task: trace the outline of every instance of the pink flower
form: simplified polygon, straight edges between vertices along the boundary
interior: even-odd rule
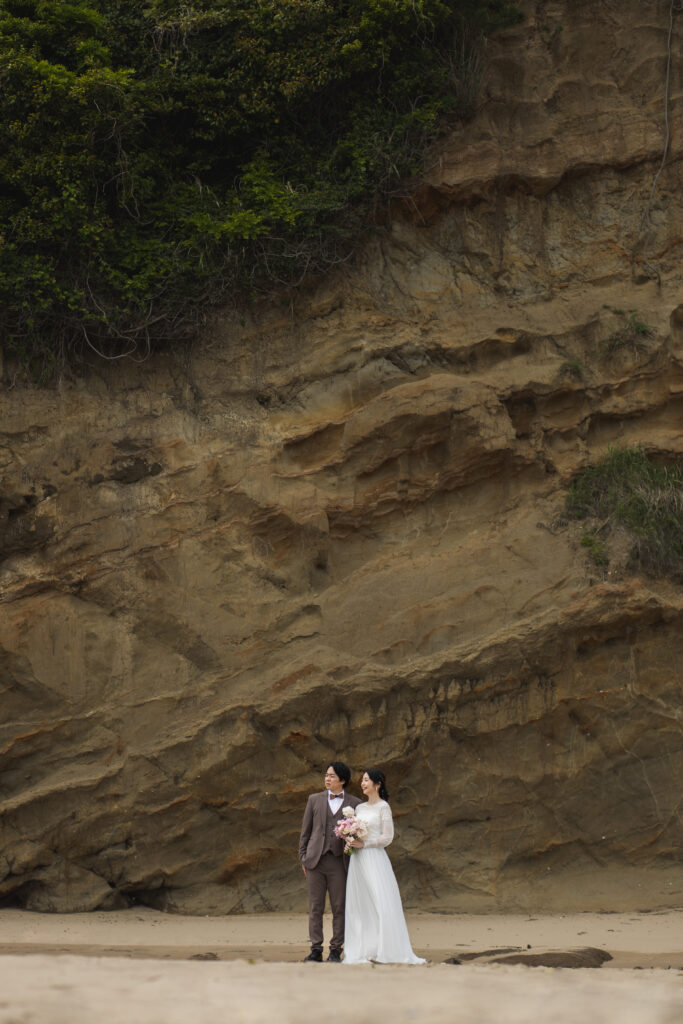
[[[339,821],[335,829],[335,834],[337,837],[345,840],[344,854],[352,854],[355,848],[349,845],[349,840],[354,839],[362,841],[367,837],[368,830],[365,822],[361,819],[355,816],[352,808],[344,808],[342,813],[345,814],[345,818]],[[351,814],[346,815],[347,810],[351,811]]]

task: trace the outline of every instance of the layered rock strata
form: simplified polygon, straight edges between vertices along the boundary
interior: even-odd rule
[[[525,2],[523,23],[490,42],[480,111],[446,140],[422,185],[349,266],[307,292],[266,302],[243,321],[229,312],[219,316],[189,353],[159,356],[139,365],[97,367],[87,378],[42,391],[21,383],[6,366],[0,427],[0,723],[0,898],[39,910],[78,910],[138,903],[201,914],[301,908],[306,899],[295,851],[303,803],[333,756],[387,771],[398,834],[392,854],[407,905],[438,909],[643,909],[682,903],[681,843],[683,591],[674,579],[647,577],[630,567],[628,538],[614,534],[608,568],[595,567],[580,544],[581,529],[563,514],[571,475],[615,444],[638,444],[667,462],[683,450],[683,212],[681,15],[673,21],[668,156],[650,201],[663,150],[669,3]],[[649,329],[626,345],[613,342],[632,316]]]

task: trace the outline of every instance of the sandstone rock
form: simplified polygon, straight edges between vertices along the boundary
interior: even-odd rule
[[[619,556],[605,571],[592,566],[562,511],[571,474],[614,444],[640,443],[663,459],[680,458],[683,449],[681,295],[681,85],[675,63],[671,86],[672,149],[656,193],[650,254],[662,281],[633,284],[642,263],[643,216],[661,154],[668,6],[630,1],[595,4],[559,2],[525,6],[525,23],[490,43],[487,93],[475,121],[455,131],[409,216],[399,211],[350,267],[294,300],[265,302],[241,324],[230,312],[217,317],[188,357],[158,356],[141,365],[94,367],[88,378],[43,391],[15,382],[6,364],[0,423],[0,759],[0,898],[36,909],[85,910],[134,902],[200,914],[304,907],[305,893],[295,854],[300,814],[330,758],[343,755],[355,771],[380,763],[389,777],[397,829],[392,855],[407,905],[456,909],[640,908],[681,905],[681,841],[683,590],[672,581],[634,575]],[[607,343],[623,319],[632,310],[653,330],[641,348],[609,353]],[[545,23],[564,26],[550,41]]]
[[[459,953],[458,957],[452,957],[445,960],[444,963],[449,964],[459,964],[478,959],[491,957],[495,955],[501,955],[520,951],[520,947],[502,947],[500,948],[488,949],[481,951],[473,952]]]
[[[476,952],[459,953],[457,957],[445,959],[444,964],[457,965],[473,961],[489,964],[496,963],[534,967],[567,968],[571,969],[586,968],[599,968],[605,963],[610,961],[614,958],[604,949],[589,947],[567,950],[544,950],[537,952],[527,952],[515,947],[491,949]]]
[[[589,947],[579,949],[563,951],[546,951],[538,953],[522,953],[497,957],[488,962],[522,965],[532,967],[567,968],[571,969],[584,968],[600,968],[602,964],[613,959],[605,950]]]

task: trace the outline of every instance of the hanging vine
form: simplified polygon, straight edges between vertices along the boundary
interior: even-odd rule
[[[661,275],[659,271],[648,259],[648,249],[653,233],[653,228],[651,216],[654,199],[659,179],[665,166],[669,151],[670,143],[670,92],[672,53],[672,43],[675,14],[683,10],[683,0],[671,0],[669,11],[669,23],[667,41],[667,57],[665,79],[664,119],[665,129],[665,140],[661,160],[657,171],[654,177],[644,217],[644,225],[647,229],[643,245],[642,258],[643,266],[651,272],[651,276],[657,280],[659,289],[661,286]]]

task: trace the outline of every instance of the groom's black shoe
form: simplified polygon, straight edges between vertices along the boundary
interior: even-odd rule
[[[327,962],[341,963],[341,950],[336,948],[330,948],[329,954]]]
[[[316,948],[312,948],[310,954],[304,958],[304,962],[322,962],[323,958],[321,950]]]

